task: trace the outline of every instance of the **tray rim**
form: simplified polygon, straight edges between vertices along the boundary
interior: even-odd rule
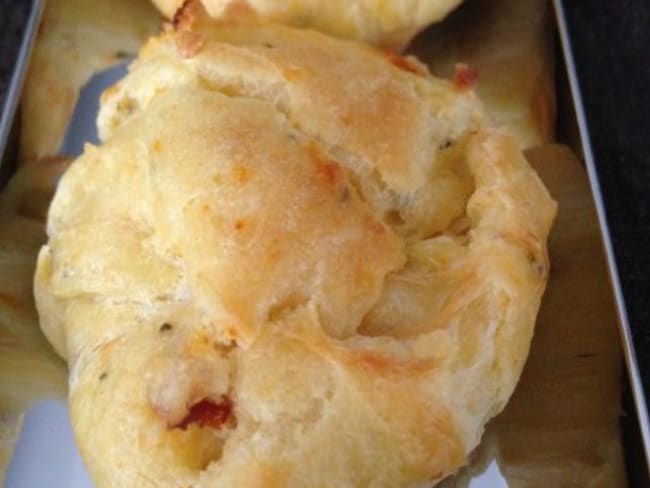
[[[646,468],[650,471],[650,422],[645,395],[633,340],[632,332],[615,256],[603,198],[590,137],[579,81],[572,51],[571,42],[565,15],[563,0],[553,0],[556,22],[573,105],[586,169],[597,214],[602,237],[604,250],[618,317],[619,332],[630,385],[633,395],[640,432],[644,447],[646,463]]]

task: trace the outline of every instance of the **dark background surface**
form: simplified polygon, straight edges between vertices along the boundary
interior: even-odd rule
[[[632,326],[638,361],[646,392],[650,390],[650,92],[650,3],[646,0],[567,0],[564,5],[593,148],[614,248],[630,321]]]
[[[6,92],[18,53],[24,30],[31,5],[31,1],[25,0],[0,0],[0,107],[3,106]]]
[[[646,391],[650,391],[650,34],[650,0],[564,0],[564,6],[590,132],[615,252],[632,329],[637,356]],[[31,3],[26,0],[0,0],[0,107],[3,103],[6,91],[14,66]]]

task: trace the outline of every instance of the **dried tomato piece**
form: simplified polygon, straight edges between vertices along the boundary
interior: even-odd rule
[[[475,69],[466,64],[456,64],[453,79],[454,87],[459,90],[468,90],[473,88],[477,84],[479,77],[479,72]]]
[[[216,403],[208,399],[204,399],[192,406],[188,414],[175,428],[179,428],[185,431],[191,424],[196,424],[200,427],[207,427],[217,429],[221,428],[228,420],[232,414],[233,404],[230,398],[224,396],[220,402]]]

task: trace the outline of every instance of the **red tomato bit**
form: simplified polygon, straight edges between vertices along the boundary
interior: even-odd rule
[[[231,400],[227,397],[223,397],[219,404],[207,399],[202,400],[191,407],[188,415],[175,427],[185,430],[192,424],[196,424],[200,427],[208,427],[218,429],[222,427],[228,420],[232,413],[233,405]]]
[[[468,90],[473,88],[476,84],[478,82],[479,76],[478,70],[471,67],[466,64],[457,64],[455,67],[455,72],[453,78],[453,82],[456,89],[461,90]]]

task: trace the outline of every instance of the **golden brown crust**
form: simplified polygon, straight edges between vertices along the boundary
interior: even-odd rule
[[[522,149],[530,148],[553,141],[555,137],[555,83],[550,3],[544,0],[503,0],[489,1],[479,0],[464,4],[443,23],[434,26],[416,38],[408,50],[428,65],[434,75],[449,78],[453,77],[459,64],[464,64],[475,70],[478,76],[476,87],[478,94],[496,125],[506,128],[518,141]]]
[[[442,20],[446,15],[460,4],[462,0],[330,0],[326,2],[318,0],[202,0],[203,4],[211,16],[218,19],[248,16],[254,16],[296,27],[314,29],[340,38],[357,40],[376,45],[396,49],[404,47],[420,31],[432,23]],[[181,0],[153,0],[153,2],[167,18],[172,19],[185,2]]]
[[[413,486],[438,479],[458,468],[479,440],[485,422],[505,405],[524,362],[548,268],[544,243],[555,211],[554,203],[509,136],[484,127],[482,112],[472,92],[402,67],[378,50],[305,31],[248,21],[206,22],[198,10],[176,25],[177,29],[149,42],[126,79],[104,96],[99,122],[104,143],[100,148],[89,146],[64,177],[48,219],[49,244],[41,250],[35,284],[43,330],[71,365],[71,414],[80,449],[98,486],[166,485],[223,486]],[[219,414],[218,429],[191,422],[200,403]]]

